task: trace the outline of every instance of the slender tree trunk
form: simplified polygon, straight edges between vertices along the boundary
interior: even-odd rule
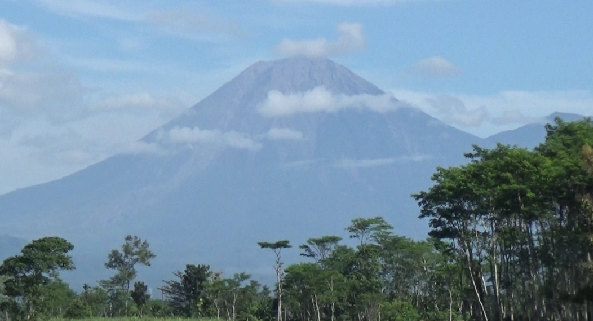
[[[476,283],[475,281],[474,272],[472,267],[472,263],[471,256],[469,250],[469,244],[467,244],[464,249],[465,255],[467,259],[467,266],[471,282],[478,302],[480,306],[481,312],[485,321],[488,321],[488,316],[483,303],[481,299],[481,296]]]
[[[452,321],[452,304],[453,306],[452,293],[450,287],[449,289],[449,317],[449,321]]]

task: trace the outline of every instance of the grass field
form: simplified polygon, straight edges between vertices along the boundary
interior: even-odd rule
[[[221,318],[220,320],[214,319],[202,318],[204,319],[193,319],[174,317],[161,318],[149,317],[117,317],[111,318],[99,317],[94,318],[74,319],[77,321],[216,321],[225,320]],[[72,319],[58,318],[54,318],[49,321],[69,321]]]

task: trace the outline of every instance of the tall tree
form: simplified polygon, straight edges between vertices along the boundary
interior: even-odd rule
[[[380,238],[389,234],[393,227],[386,222],[384,218],[380,217],[376,217],[372,218],[359,218],[353,219],[350,226],[345,229],[350,233],[350,238],[354,238],[359,239],[360,245],[364,245],[372,241],[377,242]]]
[[[121,252],[115,248],[108,254],[108,260],[105,264],[106,268],[115,270],[117,274],[112,277],[109,280],[111,284],[119,287],[127,292],[130,292],[130,285],[137,275],[136,265],[141,264],[146,266],[150,266],[150,261],[157,256],[149,249],[149,243],[145,240],[143,240],[136,236],[127,235],[125,239],[125,242],[122,246]]]
[[[325,260],[335,250],[342,238],[338,236],[325,236],[318,238],[310,238],[307,240],[307,244],[300,245],[299,248],[303,250],[303,252],[299,255],[311,258],[318,262]]]
[[[278,302],[277,321],[282,321],[282,284],[284,273],[282,269],[283,263],[281,260],[281,250],[291,248],[292,246],[288,240],[280,240],[282,241],[270,242],[257,242],[261,249],[269,249],[273,251],[276,257],[276,261],[274,267],[276,273],[277,279],[277,298]]]
[[[20,316],[29,320],[38,318],[44,311],[47,292],[47,287],[58,278],[60,271],[75,269],[71,256],[67,254],[73,249],[73,245],[65,239],[58,237],[45,237],[33,241],[21,250],[21,254],[6,259],[0,267],[0,275],[6,277],[4,282],[5,294],[9,299],[9,303],[16,317]]]

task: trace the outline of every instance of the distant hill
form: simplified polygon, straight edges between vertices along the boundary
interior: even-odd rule
[[[30,242],[26,240],[21,238],[8,235],[0,235],[0,260],[3,260],[9,257],[19,254],[22,248]]]
[[[59,180],[18,190],[0,197],[0,232],[30,239],[47,235],[63,236],[75,244],[74,257],[79,269],[67,275],[75,287],[108,276],[103,266],[108,250],[120,246],[126,234],[134,234],[148,240],[157,255],[152,267],[141,271],[141,278],[155,286],[188,263],[205,263],[229,273],[247,271],[257,277],[270,277],[269,254],[258,249],[256,241],[288,239],[298,246],[310,237],[335,234],[344,235],[344,229],[354,217],[383,216],[394,225],[396,232],[415,238],[425,238],[427,230],[426,222],[418,220],[418,208],[410,194],[428,188],[436,166],[458,165],[464,163],[463,153],[471,150],[471,144],[484,145],[491,141],[515,142],[517,135],[526,139],[520,143],[529,144],[544,137],[533,128],[521,129],[484,140],[446,125],[418,109],[403,104],[346,68],[330,60],[297,57],[280,60],[255,63],[182,115],[144,137],[142,141],[158,152],[116,155]],[[286,253],[287,262],[298,260],[298,249]]]
[[[575,121],[583,119],[585,116],[572,113],[565,113],[555,112],[538,122],[536,122],[525,125],[513,130],[500,132],[485,139],[485,146],[491,148],[495,146],[498,142],[502,143],[530,149],[544,142],[546,134],[545,127],[545,123],[552,123],[553,125],[555,117],[559,117],[565,121]]]

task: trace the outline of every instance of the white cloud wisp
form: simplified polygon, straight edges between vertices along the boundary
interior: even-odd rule
[[[302,140],[304,136],[302,132],[294,130],[287,128],[271,128],[266,134],[262,135],[262,138],[274,141],[283,140]]]
[[[413,64],[411,70],[414,74],[418,74],[418,75],[436,78],[437,77],[447,77],[456,76],[461,74],[461,69],[457,66],[451,62],[439,56],[435,56],[420,60]]]
[[[416,155],[414,156],[410,156],[392,157],[386,158],[364,159],[344,159],[337,161],[334,165],[335,167],[346,168],[368,168],[392,165],[396,163],[415,162],[421,162],[433,157],[430,155]]]
[[[197,127],[190,128],[188,127],[175,127],[168,132],[168,138],[171,143],[178,144],[200,144],[209,145],[217,147],[226,147],[238,149],[243,149],[253,151],[257,151],[262,148],[262,144],[253,140],[246,135],[234,131],[224,132],[217,130],[213,130],[201,129]]]
[[[366,42],[362,29],[362,25],[358,23],[343,23],[338,25],[337,29],[339,35],[337,39],[333,41],[328,40],[322,37],[311,40],[296,40],[285,38],[281,42],[275,49],[278,54],[286,56],[294,56],[299,55],[311,57],[322,57],[343,55],[364,49]]]

